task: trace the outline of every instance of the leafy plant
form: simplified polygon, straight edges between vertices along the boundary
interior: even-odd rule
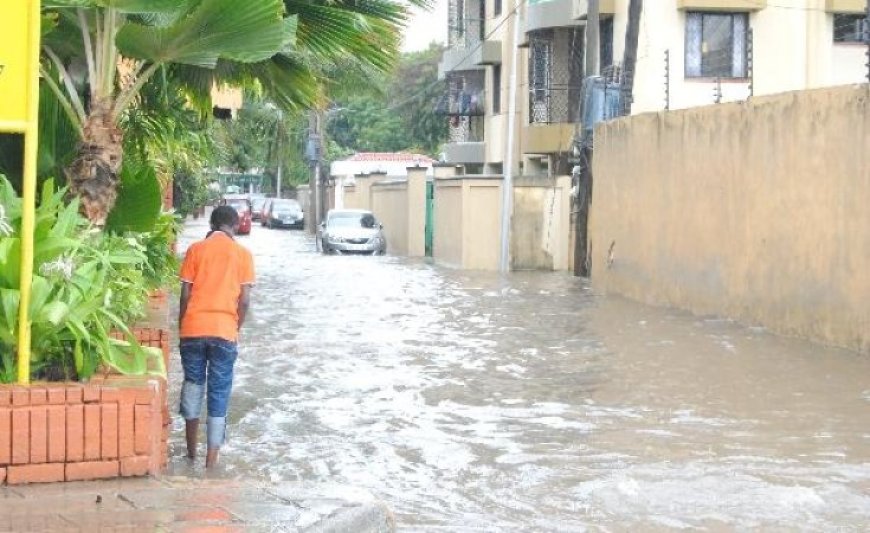
[[[174,173],[173,184],[174,189],[173,196],[176,211],[180,217],[186,217],[192,214],[199,208],[205,205],[209,199],[209,190],[204,175],[200,173],[178,171]]]
[[[39,377],[88,379],[102,362],[124,373],[142,374],[153,368],[163,374],[163,360],[159,351],[139,346],[127,326],[130,309],[143,306],[147,291],[143,279],[135,274],[147,260],[141,251],[122,244],[123,237],[107,235],[92,229],[79,212],[78,202],[64,203],[66,190],[55,190],[53,182],[47,181],[43,187],[36,215],[34,237],[34,269],[31,302],[29,310],[32,338],[32,372]],[[7,179],[0,175],[0,331],[0,381],[11,381],[16,374],[15,347],[17,343],[21,246],[21,202]],[[112,331],[121,331],[126,340],[119,341],[112,338]]]
[[[147,164],[138,164],[128,160],[124,165],[120,177],[120,184],[117,201],[106,222],[106,231],[118,234],[126,232],[147,232],[152,230],[160,215],[162,202],[162,196],[161,187],[153,168]]]
[[[152,231],[138,236],[139,245],[146,258],[142,271],[146,285],[151,290],[169,287],[178,288],[178,273],[180,266],[178,258],[173,249],[177,236],[181,229],[181,222],[178,216],[173,213],[164,212],[158,218]]]

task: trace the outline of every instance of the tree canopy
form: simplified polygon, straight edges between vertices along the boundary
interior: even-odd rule
[[[327,129],[329,135],[340,147],[352,152],[361,151],[416,151],[436,156],[447,139],[447,122],[444,117],[436,114],[435,109],[445,90],[444,82],[438,80],[438,64],[444,48],[433,44],[428,50],[405,54],[400,58],[395,69],[380,81],[371,85],[368,90],[335,98],[333,105],[334,112],[330,116]]]

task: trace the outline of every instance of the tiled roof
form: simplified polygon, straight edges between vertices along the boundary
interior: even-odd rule
[[[426,155],[400,152],[360,152],[344,160],[344,161],[363,162],[400,162],[423,163],[433,163],[436,161]]]

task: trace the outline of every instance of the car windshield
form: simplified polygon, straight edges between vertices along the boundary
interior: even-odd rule
[[[300,206],[298,202],[294,201],[276,201],[273,205],[273,210],[277,212],[296,212],[300,211]]]
[[[254,210],[258,211],[262,209],[262,208],[266,202],[266,198],[256,198],[252,199],[252,201],[253,206]]]
[[[376,225],[373,215],[369,213],[334,213],[329,218],[327,224],[328,226],[333,228],[346,227],[365,227],[370,228]]]
[[[249,210],[249,205],[247,201],[243,200],[226,200],[226,204],[237,210],[235,211],[242,212]]]

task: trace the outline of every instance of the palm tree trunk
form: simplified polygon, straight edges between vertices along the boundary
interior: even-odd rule
[[[117,198],[117,188],[121,168],[123,151],[122,145],[123,133],[117,123],[111,101],[94,102],[84,124],[82,139],[78,145],[77,156],[65,171],[71,195],[80,198],[82,214],[97,226],[103,226]]]

